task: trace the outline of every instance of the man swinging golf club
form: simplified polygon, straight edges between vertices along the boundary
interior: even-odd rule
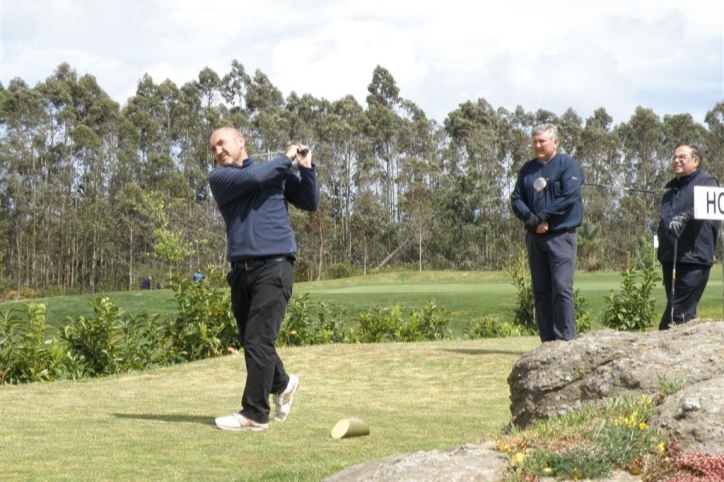
[[[672,171],[675,177],[666,186],[667,190],[663,196],[659,223],[657,232],[659,243],[657,257],[662,265],[663,275],[667,298],[667,306],[660,321],[659,330],[665,330],[676,324],[685,323],[697,318],[696,309],[708,282],[711,267],[714,263],[714,253],[719,227],[719,220],[694,220],[694,186],[719,186],[717,179],[701,172],[700,167],[704,157],[702,147],[695,143],[681,143],[676,146],[671,163]]]
[[[227,226],[227,258],[231,264],[231,269],[226,278],[231,290],[231,305],[238,326],[247,372],[240,412],[216,418],[216,426],[223,430],[247,430],[258,431],[267,430],[270,412],[269,395],[274,394],[275,421],[285,421],[290,413],[294,393],[299,385],[298,375],[287,373],[274,345],[283,320],[287,304],[292,292],[297,245],[289,222],[288,203],[307,211],[315,211],[319,204],[319,191],[315,166],[307,146],[295,144],[289,146],[284,155],[263,164],[258,164],[247,154],[245,137],[234,128],[226,127],[215,131],[210,140],[210,149],[220,166],[210,174],[209,183],[212,193]],[[293,160],[298,163],[298,174],[291,170]]]

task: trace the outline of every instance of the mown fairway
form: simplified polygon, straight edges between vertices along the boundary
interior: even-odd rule
[[[242,356],[230,356],[129,375],[82,381],[0,387],[0,452],[0,480],[25,481],[317,481],[356,463],[397,453],[450,448],[464,443],[491,439],[509,420],[507,376],[517,357],[540,344],[536,338],[528,337],[514,339],[396,344],[334,345],[281,349],[281,354],[289,370],[299,374],[301,382],[290,418],[285,423],[271,422],[269,431],[258,433],[219,431],[213,424],[214,417],[238,410],[244,375]],[[329,433],[336,422],[352,415],[367,421],[372,433],[367,437],[333,440]]]
[[[400,306],[405,311],[422,308],[429,300],[445,308],[450,313],[452,334],[462,338],[464,325],[485,315],[496,315],[505,320],[510,320],[510,311],[516,304],[515,291],[508,275],[502,272],[395,272],[328,281],[296,283],[294,295],[309,293],[311,300],[325,303],[335,310],[341,310],[343,319],[350,320],[358,313],[379,306]],[[176,308],[172,290],[115,292],[104,294],[130,314],[146,313],[164,316],[175,316]],[[578,272],[573,286],[585,297],[587,309],[593,312],[594,328],[599,328],[598,319],[606,307],[604,298],[611,290],[620,291],[621,275],[615,272],[589,273]],[[35,300],[47,304],[47,321],[54,326],[63,326],[68,316],[74,317],[78,315],[91,316],[92,311],[87,301],[95,295],[77,295]],[[718,264],[714,269],[698,311],[701,318],[723,318],[722,267]],[[660,282],[654,291],[657,309],[656,325],[665,305],[665,291]],[[19,302],[0,303],[0,311],[6,311]]]
[[[209,481],[295,480],[316,481],[357,463],[391,454],[440,449],[491,438],[509,421],[507,376],[515,360],[540,344],[536,337],[398,344],[338,345],[286,348],[280,350],[288,369],[301,375],[301,384],[290,420],[282,424],[273,422],[265,433],[227,433],[214,428],[213,418],[238,410],[244,376],[243,358],[231,356],[134,374],[91,380],[0,387],[0,480]],[[514,289],[505,273],[418,273],[391,273],[350,279],[297,284],[296,294],[307,293],[316,301],[330,303],[349,315],[378,306],[396,305],[418,309],[431,300],[450,311],[455,335],[460,336],[465,322],[490,313],[506,318],[515,301]],[[119,306],[132,313],[149,312],[171,316],[176,311],[171,290],[109,293]],[[603,297],[612,289],[618,291],[621,277],[616,273],[593,274],[579,273],[575,282],[595,314],[604,309]],[[67,316],[91,315],[86,295],[41,300],[48,305],[49,321],[59,326]],[[351,415],[368,421],[372,433],[367,437],[333,441],[329,433],[336,422]],[[699,312],[702,317],[721,318],[722,295],[721,270],[714,271]],[[658,312],[663,311],[664,289],[656,288]],[[14,304],[4,302],[0,309],[4,311]]]

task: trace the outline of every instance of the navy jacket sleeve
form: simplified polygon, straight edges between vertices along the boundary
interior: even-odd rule
[[[527,196],[524,183],[525,177],[524,173],[528,163],[526,163],[521,169],[513,191],[511,195],[511,203],[514,214],[522,221],[527,222],[533,214],[530,210],[527,203]]]
[[[259,190],[267,183],[280,180],[291,167],[291,161],[284,156],[262,164],[253,164],[245,168],[233,166],[226,168],[217,169],[210,174],[209,183],[212,193],[219,207],[223,206],[251,192]]]
[[[285,188],[287,200],[296,207],[303,210],[312,211],[318,210],[319,202],[319,190],[317,182],[317,176],[315,167],[310,168],[306,168],[300,165],[299,170],[300,176],[298,176],[291,171],[287,171],[286,176],[286,184]]]

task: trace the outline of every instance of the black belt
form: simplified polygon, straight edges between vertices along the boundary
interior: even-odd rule
[[[250,259],[242,261],[232,261],[231,266],[233,270],[249,271],[269,263],[272,263],[286,261],[291,261],[292,258],[285,256],[279,256],[277,257]]]

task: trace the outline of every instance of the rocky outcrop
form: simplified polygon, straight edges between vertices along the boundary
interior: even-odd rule
[[[682,448],[717,453],[724,453],[724,397],[720,396],[724,378],[724,322],[703,322],[684,325],[664,332],[632,333],[607,330],[582,335],[569,342],[553,342],[544,344],[520,358],[516,363],[508,379],[511,391],[511,410],[513,423],[523,428],[535,420],[565,413],[578,407],[583,403],[621,395],[639,396],[645,394],[652,397],[683,384],[683,389],[668,395],[660,406],[654,423],[660,424],[667,436],[675,437]]]
[[[395,455],[353,466],[323,481],[324,482],[505,482],[509,459],[502,453],[495,450],[493,441],[480,444],[469,444],[447,451],[420,452],[407,455]],[[596,482],[641,482],[641,477],[631,475],[623,471],[614,471],[610,476]],[[540,482],[556,482],[554,478],[542,478]]]
[[[724,322],[689,323],[666,332],[632,333],[606,330],[580,336],[570,342],[555,342],[543,344],[517,361],[509,377],[513,423],[524,428],[535,420],[569,412],[584,403],[621,395],[638,396],[645,394],[652,397],[667,392],[651,423],[662,428],[665,438],[675,438],[682,449],[724,454]],[[325,480],[329,482],[447,482],[468,481],[503,482],[508,461],[504,454],[495,450],[493,441],[482,444],[470,444],[446,451],[419,452],[414,454],[390,456],[351,467]],[[610,477],[599,482],[637,482],[642,478],[616,470]],[[541,482],[553,482],[552,478]]]
[[[508,461],[506,455],[494,449],[494,443],[477,445],[469,444],[446,451],[419,452],[407,455],[395,455],[353,466],[323,481],[325,482],[388,482],[461,481],[495,482],[502,481]]]

